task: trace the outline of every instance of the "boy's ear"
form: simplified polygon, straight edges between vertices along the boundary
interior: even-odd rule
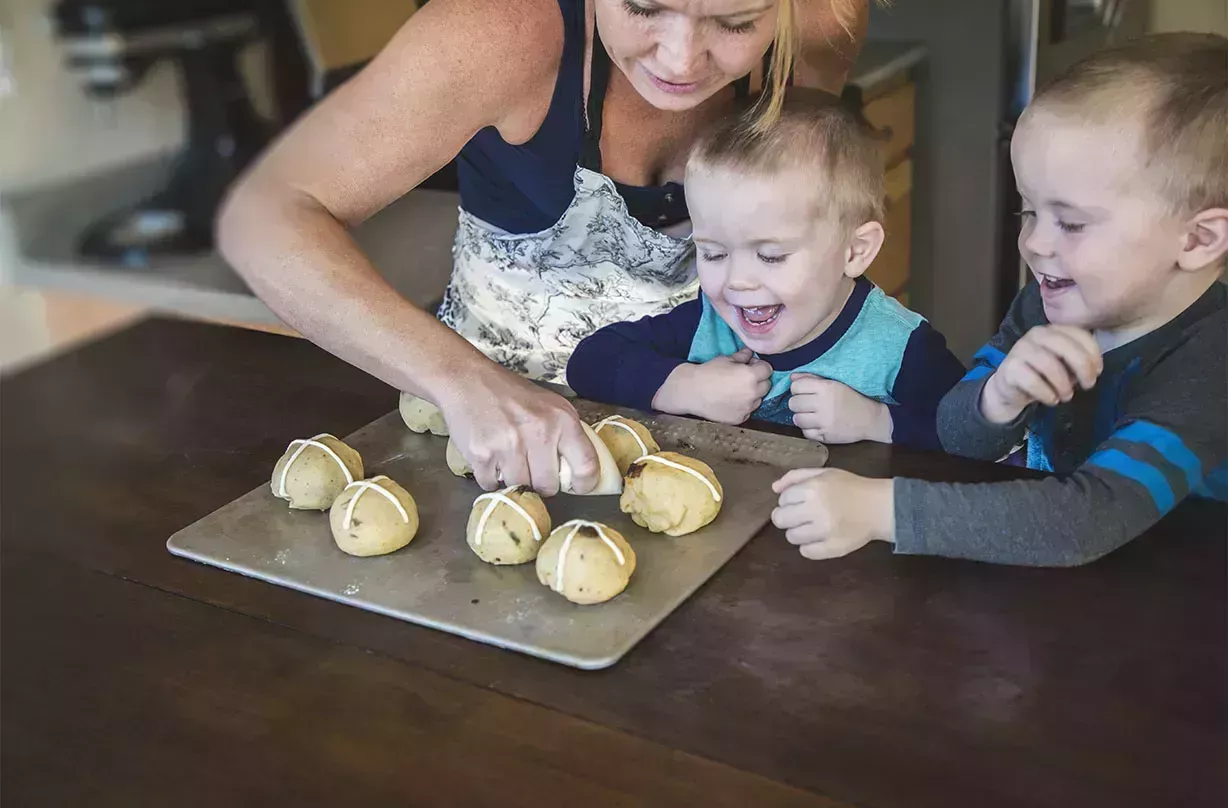
[[[880,251],[885,239],[885,234],[882,224],[876,221],[871,221],[860,226],[853,231],[846,253],[846,262],[844,273],[848,278],[856,278],[861,276],[870,266]]]
[[[1191,219],[1185,242],[1177,260],[1178,265],[1182,270],[1193,271],[1200,270],[1221,260],[1228,252],[1228,208],[1211,208],[1198,213]]]

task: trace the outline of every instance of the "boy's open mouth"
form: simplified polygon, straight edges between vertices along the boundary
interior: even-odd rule
[[[1041,274],[1039,276],[1042,289],[1052,292],[1056,292],[1070,288],[1076,285],[1072,279],[1066,278],[1059,278]]]
[[[743,307],[736,307],[742,327],[749,333],[762,334],[770,330],[784,309],[783,303],[769,306]]]

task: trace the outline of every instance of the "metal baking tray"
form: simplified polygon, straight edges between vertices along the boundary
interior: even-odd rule
[[[575,606],[537,581],[534,563],[499,568],[479,561],[465,542],[465,528],[472,504],[481,491],[475,482],[453,476],[445,465],[446,439],[409,432],[394,411],[344,439],[363,456],[366,475],[385,474],[403,485],[416,498],[421,519],[418,535],[407,547],[386,556],[356,559],[338,550],[332,539],[326,513],[293,511],[273,496],[267,483],[173,535],[166,546],[175,555],[374,612],[583,669],[601,669],[614,664],[718,570],[768,522],[775,500],[770,484],[787,468],[824,465],[828,457],[826,447],[804,440],[664,415],[648,415],[578,400],[572,403],[589,423],[619,412],[647,425],[664,449],[681,452],[709,463],[723,484],[726,502],[714,523],[690,536],[672,538],[643,531],[619,510],[618,497],[558,496],[546,502],[555,526],[575,517],[604,522],[623,533],[637,554],[637,569],[627,589],[614,600],[591,606]]]

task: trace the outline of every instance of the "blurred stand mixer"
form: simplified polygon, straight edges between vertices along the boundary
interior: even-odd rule
[[[113,212],[87,228],[77,248],[89,259],[131,266],[145,266],[161,258],[211,250],[213,219],[227,187],[260,151],[276,131],[306,107],[309,99],[307,69],[296,32],[283,3],[276,0],[58,0],[51,8],[53,24],[71,70],[79,76],[84,93],[98,99],[112,98],[137,86],[156,63],[165,60],[177,66],[186,121],[184,147],[171,164],[163,186],[134,206]],[[242,51],[257,41],[265,41],[277,120],[266,120],[255,111],[238,63]]]

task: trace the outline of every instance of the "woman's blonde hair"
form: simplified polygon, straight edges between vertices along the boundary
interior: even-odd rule
[[[764,79],[764,91],[757,106],[758,117],[755,127],[767,130],[779,117],[789,80],[799,56],[801,41],[801,33],[798,26],[798,5],[803,2],[828,2],[834,20],[850,40],[855,39],[858,10],[862,3],[857,0],[780,0],[779,4],[770,65]],[[834,48],[836,43],[828,42]]]

